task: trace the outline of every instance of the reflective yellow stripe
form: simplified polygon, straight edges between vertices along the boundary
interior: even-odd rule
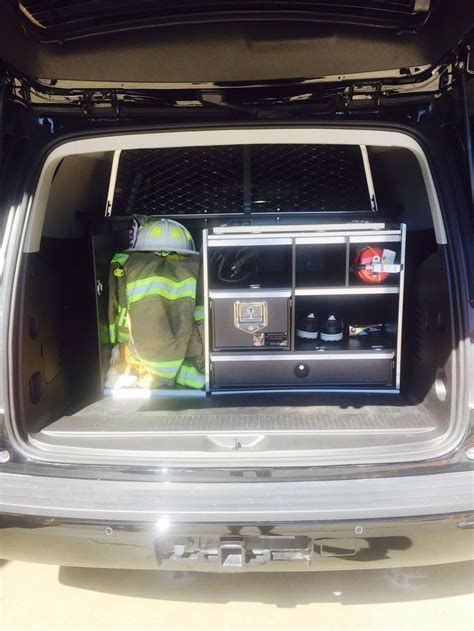
[[[159,282],[171,288],[179,288],[190,283],[196,284],[196,279],[193,277],[188,277],[182,280],[178,281],[173,280],[166,277],[154,275],[154,276],[147,277],[136,281],[132,281],[127,283],[127,291],[136,289],[150,284],[154,282]]]
[[[200,321],[204,319],[204,306],[202,305],[198,305],[200,306],[196,306],[195,309],[193,317],[195,321]]]
[[[183,359],[179,360],[160,361],[146,360],[141,358],[140,361],[142,361],[148,365],[151,366],[164,369],[173,368],[179,369],[182,363],[183,363]]]
[[[148,289],[148,290],[135,295],[129,296],[129,303],[131,304],[152,296],[160,296],[168,300],[177,300],[185,298],[193,299],[195,296],[195,290],[191,288],[185,290],[179,291],[175,291],[166,289],[159,287],[155,286]]]
[[[127,316],[127,309],[124,307],[123,306],[120,310],[120,314],[118,320],[118,326],[121,327],[123,326],[126,320]]]
[[[179,370],[183,360],[159,361],[150,361],[140,358],[140,361],[146,369],[153,374],[162,378],[169,379],[174,381]]]
[[[114,324],[110,324],[109,327],[109,337],[110,341],[112,344],[116,343],[117,337],[117,332],[116,325]]]
[[[127,295],[129,303],[133,303],[150,296],[157,295],[161,296],[169,300],[175,300],[183,298],[195,298],[196,292],[196,279],[192,277],[187,278],[181,281],[173,281],[164,277],[156,276],[133,282],[127,284]]]
[[[130,255],[125,253],[116,253],[113,257],[111,261],[111,263],[117,263],[123,265],[128,259]]]
[[[196,368],[184,365],[180,369],[178,374],[176,378],[176,382],[181,385],[194,388],[199,389],[203,388],[205,384],[205,379],[204,374],[197,370]]]

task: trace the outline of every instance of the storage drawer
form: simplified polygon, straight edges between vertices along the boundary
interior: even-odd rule
[[[331,352],[318,354],[272,354],[246,355],[242,354],[226,355],[211,354],[213,388],[237,387],[340,387],[357,387],[364,388],[376,386],[393,386],[393,362],[395,353],[391,351],[374,351],[357,353]]]

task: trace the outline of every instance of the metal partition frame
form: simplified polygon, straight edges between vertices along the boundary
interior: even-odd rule
[[[396,380],[395,378],[396,387],[399,391],[401,380],[401,354],[402,342],[403,320],[404,283],[405,279],[405,264],[406,242],[406,224],[400,224],[401,234],[401,249],[400,260],[402,265],[400,275],[399,293],[398,314],[397,339],[396,371]]]
[[[116,182],[121,152],[121,150],[116,150],[113,154],[109,184],[105,212],[105,217],[110,217],[112,214],[114,197],[115,195]]]
[[[204,342],[205,364],[205,391],[210,392],[210,311],[209,288],[208,257],[208,230],[204,228],[202,242],[203,278],[203,289],[204,311]]]

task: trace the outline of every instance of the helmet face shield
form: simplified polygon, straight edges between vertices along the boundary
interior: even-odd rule
[[[199,254],[195,249],[194,241],[189,231],[181,224],[173,220],[164,218],[159,220],[149,221],[144,223],[136,222],[136,227],[132,236],[131,249],[136,251],[167,252],[174,252],[185,255]]]

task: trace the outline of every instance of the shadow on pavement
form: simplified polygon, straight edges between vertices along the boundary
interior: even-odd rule
[[[257,602],[275,605],[284,608],[292,608],[298,605],[314,603],[339,603],[344,605],[401,602],[441,598],[472,593],[474,589],[474,562],[461,562],[452,564],[382,570],[317,572],[220,574],[210,573],[123,570],[59,567],[59,580],[61,584],[82,589],[125,596],[173,601],[220,603],[235,602]]]

